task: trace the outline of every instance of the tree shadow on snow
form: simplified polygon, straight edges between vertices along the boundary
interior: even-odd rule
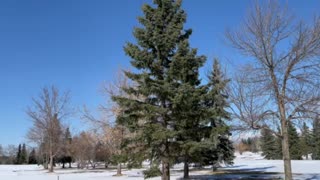
[[[320,179],[320,174],[314,174],[310,175],[310,177],[306,177],[306,180],[315,180]]]
[[[214,172],[208,173],[210,174],[198,175],[194,175],[190,176],[189,180],[277,180],[282,179],[282,173],[265,172],[266,170],[274,167],[275,166],[270,166],[258,168],[249,168],[231,169],[233,168],[246,167],[244,166],[240,166],[238,167],[230,167],[226,169],[222,168]]]

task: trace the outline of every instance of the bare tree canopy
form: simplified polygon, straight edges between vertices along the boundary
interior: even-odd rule
[[[270,1],[262,5],[256,4],[245,20],[240,29],[236,31],[227,31],[226,36],[232,46],[245,56],[249,57],[253,60],[239,71],[241,75],[237,75],[236,81],[231,90],[235,118],[239,119],[242,125],[255,129],[259,129],[264,128],[274,132],[276,125],[281,125],[281,134],[276,134],[282,138],[283,142],[282,146],[285,164],[285,174],[286,179],[292,179],[288,142],[287,126],[289,121],[313,118],[311,117],[319,112],[317,106],[320,100],[320,93],[319,89],[320,85],[320,17],[315,17],[313,23],[309,25],[301,21],[299,22],[290,14],[286,8],[281,6],[275,1]]]
[[[128,88],[133,86],[131,82],[125,75],[123,70],[119,69],[116,78],[113,82],[109,83],[104,83],[101,89],[102,95],[106,98],[106,102],[100,105],[99,108],[100,116],[96,117],[90,113],[88,109],[84,106],[84,111],[82,117],[82,119],[91,124],[99,139],[102,142],[107,146],[108,151],[112,157],[119,157],[123,155],[124,151],[122,150],[122,146],[125,140],[130,136],[131,136],[127,128],[116,123],[115,122],[116,118],[122,110],[118,105],[118,104],[111,100],[110,97],[115,96],[129,97],[129,96],[126,92],[124,92],[122,88]],[[121,168],[121,162],[122,164],[121,158],[117,158],[120,160],[116,160],[118,165],[117,172],[118,176],[122,175]],[[130,97],[131,98],[137,98],[135,97]]]
[[[69,93],[60,94],[57,88],[53,86],[50,88],[43,88],[41,92],[37,98],[33,98],[33,106],[28,107],[27,114],[30,118],[33,124],[28,133],[27,136],[28,139],[38,144],[48,156],[49,160],[50,167],[49,171],[53,173],[53,158],[58,154],[60,150],[63,145],[62,143],[63,133],[62,120],[71,114],[71,110],[69,107],[70,97]]]

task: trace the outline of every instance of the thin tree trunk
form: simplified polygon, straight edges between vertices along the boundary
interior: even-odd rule
[[[219,165],[219,161],[217,162],[213,162],[212,166],[212,170],[213,172],[217,171]]]
[[[186,155],[184,165],[184,179],[188,179],[189,177],[189,165],[188,158]]]
[[[281,122],[282,130],[282,137],[283,135],[282,144],[282,148],[284,164],[285,176],[285,180],[292,180],[291,162],[290,156],[289,145],[289,141],[288,132],[287,123],[285,119],[284,118]]]
[[[292,180],[292,176],[291,163],[289,147],[289,140],[288,127],[288,123],[286,118],[285,117],[285,113],[284,102],[280,100],[281,101],[278,101],[280,113],[281,122],[282,138],[282,149],[284,165],[285,176],[285,180]]]
[[[161,180],[170,180],[170,167],[169,160],[166,158],[165,157],[162,161],[162,175]]]
[[[169,142],[166,140],[164,147],[164,152],[162,160],[162,175],[161,179],[164,180],[170,180],[170,169],[169,154]]]
[[[53,157],[54,156],[50,155],[49,164],[50,168],[49,166],[49,171],[50,173],[54,171],[53,167],[54,169],[53,164]]]
[[[285,176],[285,180],[292,180],[291,160],[290,157],[289,144],[288,125],[286,115],[285,104],[284,100],[285,94],[285,87],[286,83],[284,83],[284,87],[282,87],[282,91],[280,95],[277,79],[273,69],[271,69],[270,72],[274,89],[274,90],[276,97],[279,111],[280,115],[281,126],[282,134],[282,149],[284,165]]]
[[[44,170],[45,168],[47,171],[48,167],[48,164],[49,162],[46,154],[45,157],[43,161]]]
[[[122,175],[122,170],[121,163],[118,163],[117,168],[117,174],[115,175],[120,176]]]

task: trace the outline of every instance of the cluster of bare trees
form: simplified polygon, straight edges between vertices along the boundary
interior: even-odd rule
[[[69,93],[60,94],[57,88],[53,87],[48,88],[43,88],[41,93],[39,94],[38,98],[33,98],[33,106],[28,108],[27,113],[33,123],[33,125],[30,129],[27,135],[28,139],[29,139],[38,145],[39,149],[40,156],[42,157],[44,167],[49,168],[49,172],[53,172],[54,164],[54,159],[58,157],[66,143],[64,141],[64,130],[63,121],[71,112],[69,106],[70,97]]]
[[[100,109],[101,115],[99,118],[94,117],[85,107],[82,113],[82,119],[93,127],[89,130],[81,132],[79,134],[72,136],[68,128],[64,125],[64,120],[73,113],[70,107],[70,97],[69,93],[65,93],[61,94],[55,86],[50,88],[43,88],[37,99],[33,97],[33,106],[28,108],[27,113],[33,123],[27,135],[28,139],[37,144],[38,148],[38,158],[49,172],[53,172],[55,163],[62,163],[64,168],[64,163],[68,163],[71,168],[71,162],[76,162],[79,168],[94,168],[102,163],[106,168],[110,164],[116,164],[118,168],[117,175],[121,175],[121,166],[125,159],[122,147],[126,137],[130,137],[127,129],[119,125],[115,125],[113,122],[115,118],[121,111],[117,105],[110,100],[108,100],[106,105],[101,105]],[[130,85],[123,74],[119,70],[119,75],[117,79],[114,83],[103,86],[102,91],[107,97],[116,94],[123,93],[120,87]]]
[[[117,176],[122,176],[122,165],[126,160],[126,152],[122,147],[126,140],[127,140],[134,135],[130,134],[128,130],[124,127],[115,123],[115,119],[121,112],[121,108],[109,98],[112,96],[117,95],[126,96],[126,93],[122,90],[122,86],[123,87],[133,86],[132,85],[120,69],[117,74],[117,78],[114,82],[107,84],[103,84],[101,91],[103,96],[106,97],[106,103],[99,106],[100,117],[95,117],[84,107],[83,119],[91,124],[92,128],[95,132],[95,134],[99,140],[99,142],[105,145],[109,158],[108,158],[112,163],[117,164]],[[131,98],[136,98],[135,96]]]
[[[4,147],[0,145],[0,164],[14,164],[15,162],[18,149],[15,145],[9,145],[5,147]]]
[[[313,23],[309,25],[301,21],[297,21],[289,12],[274,1],[269,1],[263,5],[256,4],[253,9],[239,29],[235,31],[227,31],[226,35],[231,45],[245,56],[251,59],[248,63],[240,68],[233,85],[230,89],[230,94],[233,103],[232,107],[234,116],[233,118],[239,120],[236,128],[237,130],[262,129],[266,129],[274,133],[282,139],[282,146],[285,174],[285,179],[292,179],[291,165],[288,141],[288,123],[311,119],[320,113],[318,108],[320,97],[320,84],[319,77],[320,63],[319,59],[320,55],[320,17],[315,17]],[[281,127],[281,134],[276,131],[277,125]]]

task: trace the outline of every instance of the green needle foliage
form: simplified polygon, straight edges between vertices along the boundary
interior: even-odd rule
[[[212,164],[218,161],[232,162],[233,156],[233,148],[229,138],[230,133],[225,121],[231,119],[225,109],[228,105],[224,93],[228,80],[223,78],[218,62],[216,61],[208,84],[202,84],[199,75],[199,70],[205,62],[206,57],[197,55],[197,49],[191,48],[189,44],[189,39],[192,29],[185,30],[186,14],[181,8],[181,0],[154,0],[154,6],[146,5],[142,7],[144,16],[138,18],[141,26],[134,29],[134,35],[137,43],[127,43],[124,49],[126,54],[131,58],[131,64],[136,70],[132,72],[126,71],[126,76],[133,82],[134,87],[122,87],[127,96],[113,96],[113,100],[120,106],[121,112],[117,117],[117,123],[129,129],[133,135],[125,148],[135,147],[139,149],[137,156],[141,157],[144,153],[151,162],[151,167],[155,168],[161,161],[162,169],[162,179],[170,179],[170,167],[175,163],[182,160],[185,164],[185,177],[189,177],[189,163],[195,162],[205,164]]]
[[[184,30],[183,26],[186,20],[186,14],[181,8],[181,1],[163,0],[154,0],[155,6],[145,5],[142,8],[144,16],[138,18],[142,27],[135,28],[133,33],[138,44],[127,43],[124,49],[126,53],[131,59],[131,65],[137,69],[136,73],[130,72],[126,72],[126,76],[134,82],[137,86],[123,89],[127,94],[144,98],[140,100],[122,97],[113,97],[123,110],[122,114],[117,118],[118,123],[128,127],[132,132],[136,132],[136,138],[142,144],[149,148],[144,150],[153,153],[151,158],[155,161],[158,160],[162,162],[162,175],[165,180],[170,178],[169,170],[172,159],[171,151],[173,151],[173,140],[176,136],[174,129],[177,120],[171,116],[173,112],[173,100],[175,97],[178,82],[174,80],[175,73],[183,70],[179,63],[174,65],[173,61],[177,61],[177,59],[182,58],[187,55],[191,58],[196,55],[196,51],[188,48],[187,40],[192,30]],[[193,69],[189,67],[185,67],[189,74]],[[203,62],[205,57],[195,57],[200,58]],[[194,71],[198,71],[195,67]],[[178,73],[184,75],[186,74]]]
[[[312,133],[309,128],[304,121],[303,125],[300,139],[301,146],[300,148],[302,153],[303,151],[303,155],[308,159],[308,155],[312,153],[312,148],[313,140],[312,142],[313,138]]]
[[[205,141],[207,145],[206,149],[202,153],[202,157],[204,157],[203,164],[206,165],[212,165],[214,170],[218,167],[220,163],[224,162],[226,164],[233,164],[234,154],[234,148],[231,141],[228,139],[231,134],[227,122],[230,121],[230,114],[226,110],[229,106],[227,100],[226,89],[227,85],[230,80],[225,78],[220,66],[219,61],[215,58],[213,65],[212,71],[208,77],[209,81],[207,85],[206,84],[207,90],[204,103],[207,111],[207,116],[201,124],[205,124],[203,132],[205,132],[204,136]]]
[[[270,160],[274,159],[278,159],[279,158],[277,154],[279,153],[277,143],[277,137],[275,137],[272,133],[272,132],[266,129],[262,129],[261,131],[261,135],[260,139],[261,143],[261,149],[263,153],[261,154],[263,155],[265,159],[270,159]]]
[[[288,124],[289,142],[289,146],[290,156],[292,160],[301,160],[302,158],[302,153],[300,144],[300,140],[299,135],[296,128],[295,127],[290,121]]]
[[[312,148],[312,159],[315,160],[320,160],[320,122],[319,117],[318,117],[314,119],[313,126],[312,141],[313,139]]]

